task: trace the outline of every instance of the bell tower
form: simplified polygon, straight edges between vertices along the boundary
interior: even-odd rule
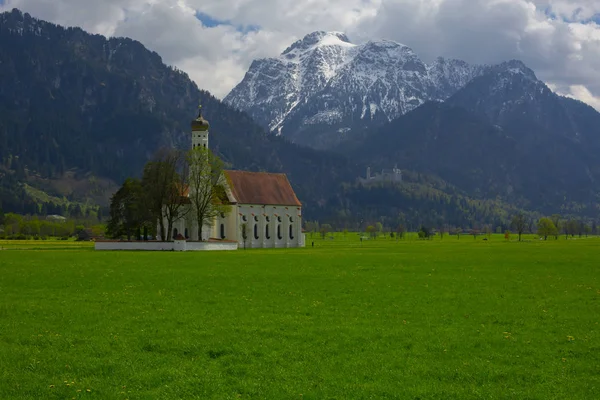
[[[203,118],[202,113],[202,106],[199,106],[199,112],[197,118],[191,122],[192,134],[192,149],[196,148],[201,147],[208,149],[208,142],[209,130],[210,126],[208,121]]]

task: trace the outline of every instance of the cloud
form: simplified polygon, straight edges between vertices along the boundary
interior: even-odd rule
[[[105,0],[101,2],[90,0],[5,0],[2,9],[18,8],[40,18],[64,25],[79,26],[94,33],[132,37],[163,56],[164,61],[187,72],[202,87],[222,98],[241,79],[253,59],[277,55],[295,40],[314,30],[346,31],[355,42],[384,38],[396,40],[411,47],[427,61],[439,56],[458,58],[475,63],[495,63],[514,58],[521,59],[558,92],[575,97],[600,109],[597,100],[600,95],[600,40],[600,0],[331,0],[326,2],[319,0]]]

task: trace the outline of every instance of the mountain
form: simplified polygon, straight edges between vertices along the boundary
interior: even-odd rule
[[[489,69],[480,76],[475,78],[443,103],[428,103],[364,136],[350,152],[351,156],[378,169],[396,164],[401,168],[419,171],[437,176],[475,198],[486,199],[500,199],[518,206],[548,214],[557,212],[584,214],[595,218],[600,188],[600,161],[597,156],[600,146],[600,113],[580,102],[556,95],[520,61],[510,61]]]
[[[5,211],[34,212],[38,207],[25,188],[35,186],[57,197],[80,201],[106,202],[115,189],[126,177],[139,175],[144,164],[158,148],[164,146],[186,148],[190,145],[190,121],[195,117],[198,104],[203,104],[206,118],[211,122],[211,146],[233,168],[286,172],[310,214],[320,200],[336,189],[341,182],[355,176],[344,158],[299,147],[279,138],[269,135],[246,114],[235,110],[197,87],[185,73],[164,64],[159,55],[148,50],[141,43],[125,38],[109,38],[89,34],[78,28],[65,28],[33,18],[17,10],[0,14],[0,205]]]
[[[425,63],[408,47],[392,41],[371,41],[361,45],[352,44],[345,34],[334,32],[314,32],[293,44],[277,58],[260,59],[253,62],[244,78],[223,100],[235,108],[248,112],[257,122],[271,131],[301,144],[319,148],[331,147],[343,140],[348,132],[377,126],[390,121],[430,100],[445,100],[486,69],[481,66],[472,66],[462,61],[439,58],[429,65]]]

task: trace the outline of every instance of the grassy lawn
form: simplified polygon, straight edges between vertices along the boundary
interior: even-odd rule
[[[430,241],[377,239],[360,242],[356,233],[330,240],[307,238],[307,249],[196,253],[94,252],[88,244],[52,242],[1,243],[0,260],[0,399],[444,399],[594,399],[600,392],[600,239],[546,241],[506,242],[500,234],[487,241],[467,236]]]

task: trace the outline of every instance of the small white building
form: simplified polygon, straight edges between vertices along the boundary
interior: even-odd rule
[[[209,238],[209,241],[233,241],[238,243],[239,247],[254,248],[288,248],[305,246],[305,238],[302,232],[302,206],[285,174],[279,173],[253,172],[226,169],[223,173],[222,183],[227,198],[223,199],[231,208],[229,212],[216,217],[211,225],[203,227],[203,238]],[[174,220],[172,238],[183,235],[187,241],[199,241],[195,219],[188,217]],[[208,149],[209,123],[200,114],[192,123],[192,149],[201,146]],[[245,226],[245,239],[242,231]]]

